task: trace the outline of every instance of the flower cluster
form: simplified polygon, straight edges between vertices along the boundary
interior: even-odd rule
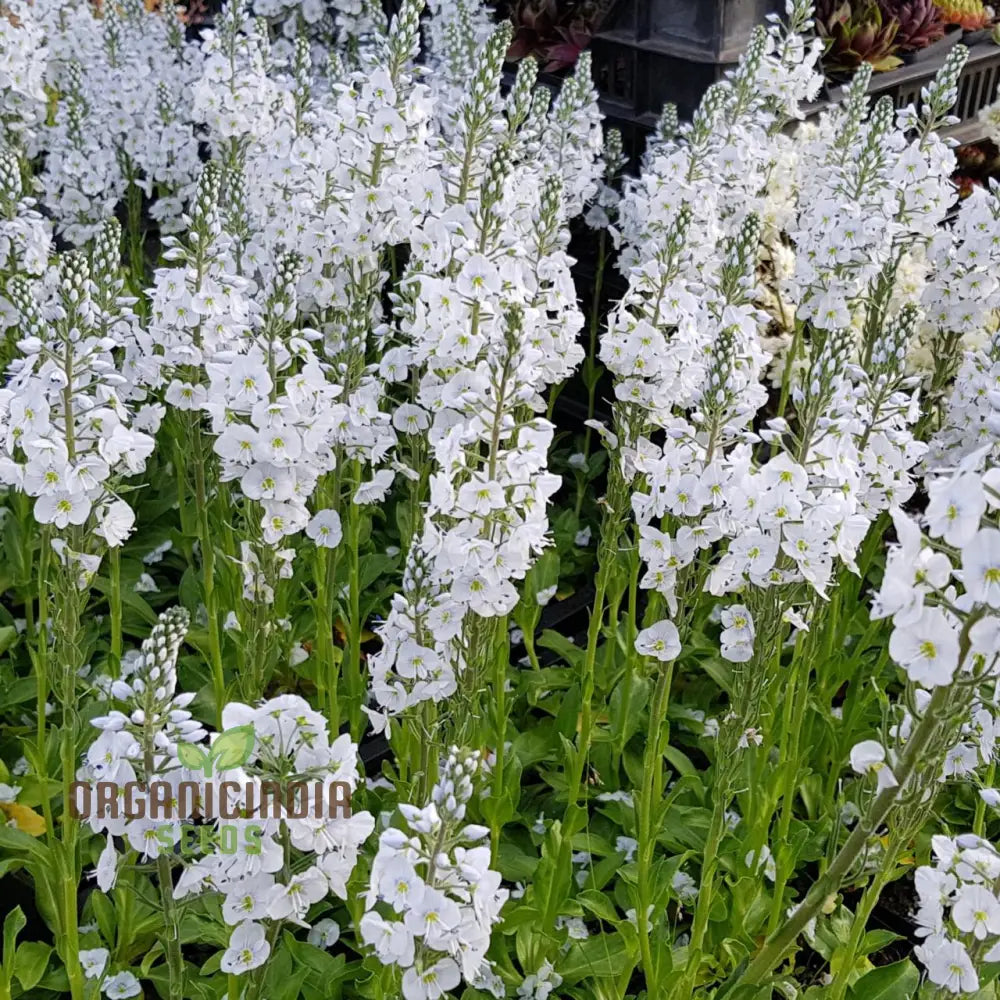
[[[100,309],[90,265],[81,253],[64,253],[39,282],[32,285],[19,276],[10,281],[6,292],[19,312],[22,336],[7,385],[0,392],[0,430],[3,434],[0,480],[34,498],[35,519],[61,530],[90,522],[109,546],[119,546],[132,530],[134,516],[128,504],[115,494],[117,482],[142,472],[152,451],[160,414],[147,408],[135,410],[128,403],[116,357],[112,328],[131,326],[130,314],[109,303],[117,318]],[[99,244],[94,259],[96,272],[117,268],[116,225],[111,224],[111,238]]]
[[[210,751],[219,760],[222,771],[201,778],[204,785],[211,785],[211,800],[219,804],[210,822],[216,827],[215,849],[184,868],[173,893],[179,899],[193,894],[221,891],[223,919],[233,928],[228,949],[222,957],[223,970],[236,974],[246,973],[264,964],[270,952],[265,921],[289,921],[308,926],[305,922],[311,906],[331,895],[344,899],[361,847],[374,830],[374,819],[369,812],[352,812],[350,801],[359,784],[357,747],[346,734],[329,741],[326,719],[299,696],[283,695],[254,706],[230,702],[221,713],[225,732],[215,736]],[[246,733],[249,751],[236,766],[224,766],[227,758],[214,749],[230,732]],[[209,788],[202,787],[202,795],[208,800]]]
[[[565,378],[583,355],[575,340],[583,321],[575,303],[565,250],[567,214],[579,212],[597,180],[599,147],[592,141],[594,95],[583,64],[550,115],[531,98],[532,68],[522,68],[505,106],[499,95],[500,68],[510,33],[499,27],[482,46],[477,77],[459,109],[453,148],[439,152],[441,179],[429,193],[446,222],[430,213],[415,234],[400,311],[401,344],[384,353],[381,369],[395,383],[420,372],[415,394],[395,410],[394,422],[410,443],[412,477],[431,445],[430,501],[415,531],[403,586],[381,631],[383,647],[370,663],[378,724],[418,702],[450,696],[469,656],[464,632],[476,620],[510,613],[519,598],[514,583],[523,578],[546,542],[548,501],[560,483],[546,468],[553,426],[540,416],[544,388]]]
[[[923,941],[916,949],[916,956],[926,968],[929,981],[951,994],[975,994],[979,989],[977,966],[1000,959],[1000,900],[997,893],[997,881],[1000,877],[1000,854],[989,841],[971,834],[952,838],[939,835],[932,839],[933,862],[916,870],[915,885],[919,905],[915,915],[916,933]]]
[[[489,829],[464,822],[474,782],[482,767],[478,753],[465,754],[453,747],[426,807],[403,804],[399,807],[410,834],[393,826],[381,833],[360,930],[363,940],[372,947],[382,962],[403,969],[402,993],[406,1000],[437,1000],[464,980],[473,985],[492,978],[485,956],[493,926],[509,893],[500,887],[500,875],[490,868],[490,847],[481,845]]]
[[[201,48],[187,43],[173,3],[167,3],[157,12],[149,12],[142,3],[130,2],[119,8],[111,4],[102,18],[89,5],[76,5],[70,18],[58,3],[36,5],[30,16],[42,22],[48,38],[51,81],[65,91],[53,122],[37,136],[37,150],[47,153],[42,178],[48,204],[64,237],[78,245],[90,240],[124,194],[134,187],[134,197],[158,195],[150,213],[169,230],[177,227],[184,202],[190,196],[199,167],[197,137],[194,132],[189,96],[201,59]]]
[[[111,685],[110,696],[121,706],[91,721],[102,733],[86,751],[83,765],[77,775],[79,781],[116,785],[123,797],[127,786],[131,786],[126,811],[120,802],[100,806],[97,797],[87,819],[91,830],[108,836],[96,870],[98,886],[106,893],[116,883],[118,858],[114,837],[121,837],[142,859],[155,858],[178,842],[180,834],[178,819],[158,819],[151,808],[150,787],[153,781],[165,782],[179,799],[176,788],[186,776],[178,756],[178,743],[194,744],[205,736],[205,731],[187,709],[194,699],[193,693],[177,693],[177,656],[189,628],[189,613],[178,607],[163,613],[136,655],[124,659],[122,677]],[[168,837],[160,835],[165,825]]]

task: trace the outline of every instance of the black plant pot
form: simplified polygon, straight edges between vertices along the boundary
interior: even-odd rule
[[[630,36],[633,41],[649,41],[670,50],[672,54],[703,62],[732,63],[738,60],[755,28],[765,23],[766,15],[783,10],[782,0],[619,0],[604,25],[605,29],[623,39]]]
[[[902,52],[902,57],[905,63],[909,65],[920,63],[933,59],[947,52],[957,44],[964,41],[963,33],[959,30],[953,30],[937,41],[922,49],[911,52]]]
[[[963,44],[970,46],[984,42],[992,38],[994,27],[991,27],[965,32],[962,39]]]

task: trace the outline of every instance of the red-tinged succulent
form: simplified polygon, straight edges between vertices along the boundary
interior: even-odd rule
[[[826,51],[822,60],[827,73],[840,75],[852,73],[864,62],[870,63],[876,71],[891,70],[901,65],[897,40],[899,22],[892,17],[886,18],[875,0],[866,0],[853,4],[848,0],[820,0],[816,8],[816,24],[818,35],[826,41]]]
[[[981,182],[973,178],[962,175],[955,175],[952,179],[958,189],[959,199],[966,199],[972,194],[976,187],[982,187]]]
[[[993,15],[981,0],[934,0],[941,13],[943,18],[948,24],[956,24],[968,31],[973,31],[989,27],[993,22]]]
[[[884,20],[895,20],[899,26],[895,41],[902,52],[913,52],[927,47],[943,37],[947,26],[945,19],[933,0],[879,0],[879,6]]]
[[[587,47],[607,12],[609,5],[605,2],[568,3],[557,0],[517,0],[510,9],[510,16],[515,28],[515,35],[507,53],[508,61],[515,62],[529,55],[538,59],[546,71],[553,72],[573,66],[582,50]]]

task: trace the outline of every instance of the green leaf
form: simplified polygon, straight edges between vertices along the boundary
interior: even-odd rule
[[[531,880],[538,863],[538,857],[524,852],[520,847],[509,841],[502,840],[499,846],[497,866],[505,879],[512,882],[525,882]]]
[[[16,976],[25,990],[32,990],[43,977],[52,951],[52,946],[39,942],[24,942],[17,948],[14,965]]]
[[[192,770],[203,770],[209,763],[210,759],[209,754],[196,745],[183,742],[178,742],[177,747],[178,757],[182,765]]]
[[[90,894],[88,902],[101,934],[105,941],[114,941],[116,928],[115,909],[108,897],[103,892],[95,891]]]
[[[621,918],[610,899],[601,892],[587,889],[579,893],[577,899],[581,905],[596,916],[611,923],[617,923]]]
[[[916,967],[908,960],[875,969],[863,976],[855,985],[850,994],[851,1000],[913,1000],[920,982],[920,975]]]
[[[585,941],[572,943],[566,957],[565,967],[568,971],[564,975],[564,980],[568,983],[578,982],[587,977],[601,978],[618,977],[635,966],[635,957],[630,954],[624,938],[618,933],[593,935]]]
[[[42,841],[28,834],[13,826],[0,824],[0,847],[9,852],[23,852],[42,863],[52,865],[51,851]]]
[[[879,929],[865,933],[859,952],[860,955],[865,956],[875,954],[897,941],[902,940],[901,936],[885,929]]]
[[[20,906],[17,906],[7,914],[3,926],[3,963],[6,969],[12,969],[15,952],[15,944],[17,936],[26,925],[27,921]]]
[[[575,668],[581,666],[587,651],[576,645],[567,638],[556,631],[546,629],[536,642],[541,646],[557,654],[567,665]]]
[[[305,942],[296,939],[287,931],[282,935],[295,964],[307,968],[313,977],[319,977],[322,982],[328,986],[347,975],[345,955],[341,954],[334,956],[327,951]]]
[[[253,726],[249,724],[228,730],[219,735],[211,747],[210,756],[215,766],[218,771],[241,766],[246,763],[253,752],[256,739],[256,734]]]
[[[12,626],[0,627],[0,654],[4,653],[13,645],[17,638],[17,630]]]
[[[210,957],[201,968],[199,975],[206,976],[212,975],[219,971],[221,966],[221,962],[224,952],[220,951]]]

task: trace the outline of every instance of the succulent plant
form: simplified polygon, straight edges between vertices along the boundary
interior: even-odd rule
[[[946,30],[946,22],[934,0],[877,0],[884,20],[895,20],[899,26],[895,41],[903,52],[917,51],[927,47],[943,37]]]
[[[816,24],[818,35],[826,41],[826,51],[823,58],[824,67],[829,74],[846,74],[854,71],[864,62],[871,63],[876,71],[892,70],[903,62],[896,53],[900,50],[897,40],[899,22],[894,18],[884,16],[876,0],[865,0],[853,4],[848,0],[819,0],[816,6]]]
[[[966,30],[973,31],[988,27],[993,23],[993,12],[980,0],[933,0],[941,12],[943,18],[947,23],[959,25]]]
[[[516,0],[510,7],[510,16],[515,28],[515,35],[507,53],[507,61],[515,62],[529,55],[535,56],[549,73],[575,65],[580,53],[590,42],[610,6],[607,0],[578,3],[555,0]]]

